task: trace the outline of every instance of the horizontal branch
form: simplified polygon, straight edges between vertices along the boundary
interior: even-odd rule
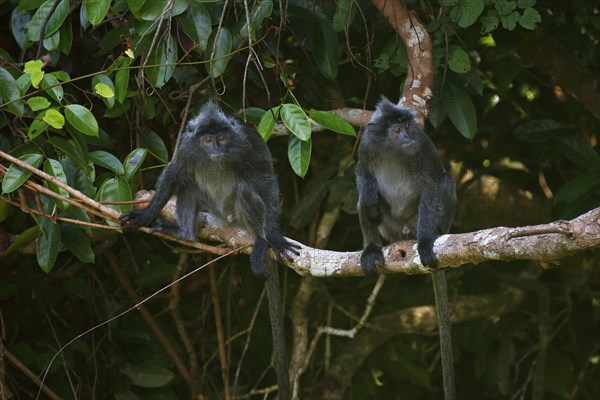
[[[328,111],[337,115],[348,122],[355,127],[361,127],[367,124],[371,119],[372,111],[360,109],[348,108],[341,108]],[[287,127],[282,123],[280,122],[275,125],[271,136],[286,136],[290,133]],[[327,129],[311,120],[311,128],[312,132],[323,131]]]
[[[554,261],[579,251],[600,246],[600,208],[596,208],[570,221],[558,221],[547,224],[512,228],[499,227],[467,233],[443,235],[435,241],[434,250],[440,261],[440,266],[446,268],[455,268],[467,263],[476,264],[486,261],[495,260],[509,261],[520,260]],[[350,252],[342,252],[313,248],[291,240],[301,246],[299,257],[295,255],[287,265],[301,275],[308,275],[322,277],[338,277],[363,276],[360,266],[360,251]],[[387,266],[381,269],[383,273],[428,274],[431,270],[421,265],[414,241],[400,241],[383,248]],[[206,240],[215,240],[223,242],[232,247],[247,246],[253,242],[253,238],[242,230],[225,226],[209,214],[201,213],[199,237]],[[175,201],[173,197],[163,210],[163,216],[170,219],[175,219]],[[153,192],[140,191],[135,199],[148,201],[152,198]],[[244,252],[249,253],[251,248],[247,248]]]

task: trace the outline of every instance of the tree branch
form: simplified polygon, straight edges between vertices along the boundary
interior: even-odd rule
[[[545,224],[512,228],[499,227],[466,233],[443,235],[435,241],[434,250],[440,261],[440,267],[455,268],[467,263],[476,264],[486,261],[495,260],[507,261],[520,260],[554,261],[579,251],[600,246],[600,206],[570,221],[557,221]],[[298,274],[322,277],[336,277],[363,276],[360,266],[360,251],[352,252],[340,252],[309,247],[291,240],[301,246],[300,256],[293,256],[291,262],[286,262],[287,266],[295,270]],[[384,273],[427,274],[432,271],[421,265],[415,241],[400,241],[384,247],[385,267],[380,270]],[[207,213],[201,213],[201,228],[198,236],[203,239],[222,241],[232,247],[247,246],[253,242],[253,238],[242,230],[225,226]],[[162,212],[163,216],[173,220],[175,216],[175,199],[172,198]],[[140,191],[135,200],[151,200],[153,192]],[[244,251],[248,253],[252,250],[248,248]]]

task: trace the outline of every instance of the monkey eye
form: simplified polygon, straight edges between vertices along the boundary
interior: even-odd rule
[[[401,127],[397,126],[394,129],[394,133],[399,134],[400,134],[402,130]]]
[[[211,144],[213,142],[213,138],[208,136],[207,135],[204,139],[204,143],[207,144]]]
[[[224,143],[226,139],[224,135],[220,135],[218,138],[219,143]]]

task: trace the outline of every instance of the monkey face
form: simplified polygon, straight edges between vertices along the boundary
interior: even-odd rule
[[[411,147],[409,146],[414,143],[414,139],[411,134],[411,127],[410,122],[402,122],[400,123],[396,123],[390,126],[388,130],[388,140],[395,146],[399,146],[403,148]]]
[[[211,159],[219,159],[223,158],[226,154],[229,144],[230,138],[227,133],[218,133],[216,134],[205,134],[200,137],[200,142],[203,149],[206,153]]]

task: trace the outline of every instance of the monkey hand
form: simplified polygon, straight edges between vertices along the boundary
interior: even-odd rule
[[[119,218],[120,222],[123,227],[127,230],[135,230],[143,226],[147,226],[154,220],[154,216],[148,210],[144,209],[142,210],[133,210],[123,214]]]
[[[383,254],[381,246],[371,243],[364,247],[364,249],[361,255],[360,264],[361,262],[361,268],[364,274],[368,276],[374,276],[378,274],[377,268],[381,267],[385,264],[385,260]]]
[[[436,269],[439,265],[439,261],[435,255],[433,251],[433,241],[421,239],[418,243],[418,251],[420,260],[423,265],[432,269]]]

